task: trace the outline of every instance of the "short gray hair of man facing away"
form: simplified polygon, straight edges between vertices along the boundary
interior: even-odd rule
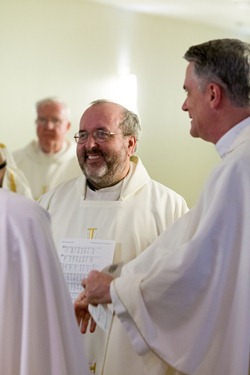
[[[237,39],[216,39],[197,45],[190,47],[185,54],[184,57],[188,62],[193,62],[195,67],[195,73],[200,79],[200,89],[202,90],[208,81],[213,81],[222,87],[226,95],[233,104],[238,107],[248,107],[250,104],[250,44]]]

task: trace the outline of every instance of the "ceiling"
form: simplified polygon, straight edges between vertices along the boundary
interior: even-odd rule
[[[240,35],[250,35],[250,0],[92,0],[98,3],[115,6],[117,8],[151,14],[171,17],[203,23],[207,25],[219,27],[230,30],[239,34]]]

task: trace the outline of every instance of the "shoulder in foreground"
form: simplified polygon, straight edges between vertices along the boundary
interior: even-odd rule
[[[0,192],[0,196],[1,214],[4,215],[8,212],[9,214],[14,213],[17,218],[19,217],[23,220],[27,217],[33,218],[38,215],[47,215],[47,212],[36,202],[17,193],[12,192],[1,187]]]

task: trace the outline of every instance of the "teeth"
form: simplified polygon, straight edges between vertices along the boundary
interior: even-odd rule
[[[88,159],[97,159],[101,156],[98,155],[88,155]]]

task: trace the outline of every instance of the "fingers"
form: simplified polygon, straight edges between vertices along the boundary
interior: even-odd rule
[[[82,280],[82,285],[84,289],[79,295],[75,301],[74,304],[76,319],[82,333],[86,333],[88,327],[89,325],[90,332],[94,332],[96,328],[96,324],[90,314],[88,310],[88,303],[93,305],[109,303],[111,302],[110,289],[110,284],[114,278],[108,274],[94,270],[89,273],[88,277]]]
[[[77,298],[74,303],[74,307],[76,318],[78,325],[80,325],[83,319],[85,319],[86,314],[88,314],[88,304],[86,303],[86,299],[84,291],[82,292],[81,292]]]
[[[96,325],[88,310],[88,304],[86,304],[86,299],[84,295],[84,293],[81,293],[76,300],[74,304],[76,319],[78,324],[80,328],[81,333],[85,334],[89,325],[90,327],[90,332],[94,332],[95,330],[95,325]]]
[[[91,318],[90,327],[90,332],[93,333],[94,332],[96,328],[96,324],[93,318]]]
[[[81,333],[86,333],[89,323],[90,320],[92,323],[92,319],[93,320],[89,312],[86,312],[83,317],[81,321],[80,328]],[[90,329],[91,327],[91,322],[90,324]],[[91,330],[90,331],[91,333]]]

